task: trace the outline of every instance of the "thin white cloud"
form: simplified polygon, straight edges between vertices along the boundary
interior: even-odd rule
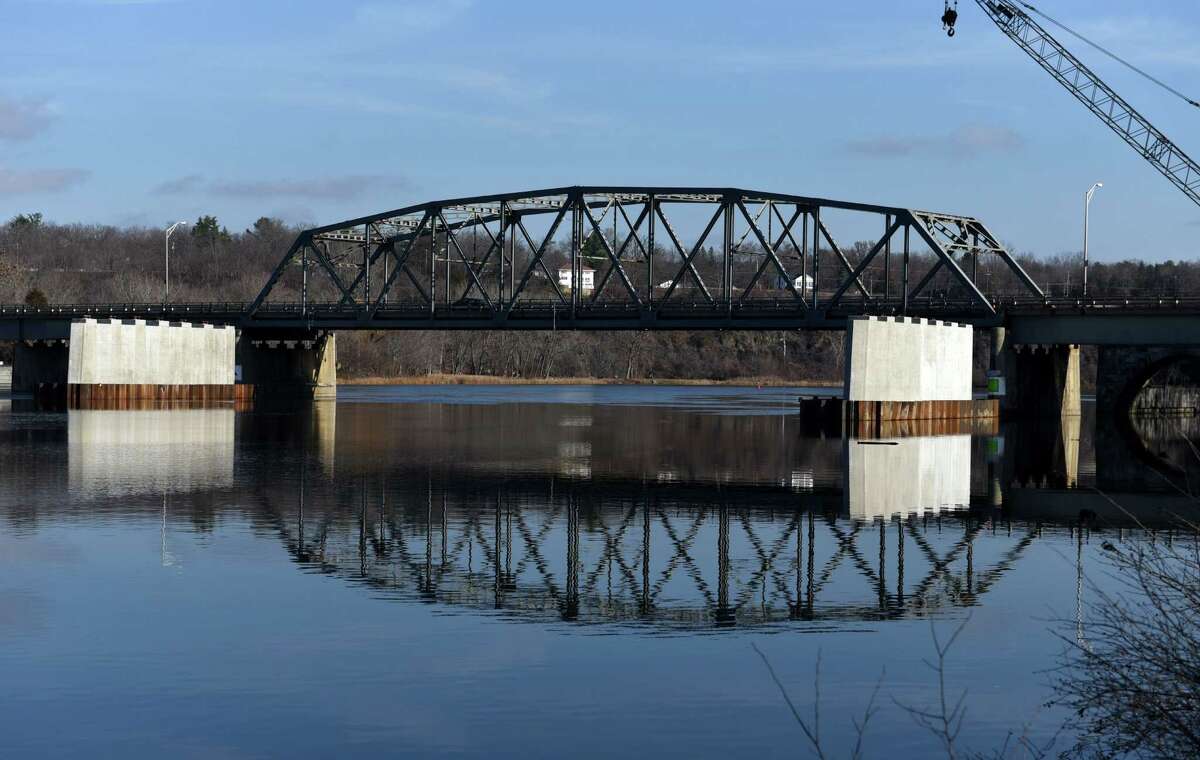
[[[355,12],[355,28],[369,28],[376,34],[386,34],[390,32],[418,32],[429,31],[446,26],[456,20],[472,6],[472,0],[407,0],[403,2],[383,3],[370,3],[358,7]]]
[[[180,2],[182,0],[57,0],[62,4],[68,4],[94,6],[122,6],[155,5],[172,4]]]
[[[1126,16],[1095,20],[1072,27],[1083,35],[1137,65],[1162,64],[1200,69],[1200,28],[1189,24],[1178,18],[1156,18],[1144,16]],[[1070,47],[1087,62],[1104,57],[1062,31],[1062,42]],[[1051,27],[1050,32],[1057,36],[1060,31]]]
[[[956,158],[969,158],[988,153],[1010,153],[1021,149],[1025,141],[1020,134],[1010,128],[985,125],[964,125],[945,135],[923,136],[885,136],[849,141],[846,147],[850,152],[877,158],[900,158],[917,155],[922,156],[933,156],[940,155]]]
[[[405,184],[395,178],[379,175],[353,175],[355,176],[294,179],[235,181],[214,182],[209,188],[211,194],[238,197],[300,198],[331,200],[347,200],[356,198],[371,190],[385,187],[394,188]]]
[[[409,184],[402,178],[388,175],[372,174],[298,178],[268,179],[207,180],[201,175],[193,174],[165,181],[153,188],[151,192],[158,195],[186,195],[199,194],[240,198],[298,199],[317,200],[350,200],[381,189],[392,190],[405,188]]]
[[[32,139],[47,129],[53,120],[54,115],[47,101],[38,99],[25,99],[21,100],[0,98],[0,140],[19,141]]]
[[[203,184],[203,177],[197,174],[193,174],[162,182],[151,190],[152,193],[158,195],[180,195],[195,192],[201,189]]]
[[[305,91],[293,93],[272,92],[265,96],[279,102],[310,108],[342,112],[353,110],[368,114],[396,115],[461,124],[470,124],[528,137],[545,137],[584,127],[592,129],[606,129],[611,135],[620,125],[603,113],[568,112],[563,109],[524,111],[517,115],[510,115],[501,111],[491,112],[484,109],[467,109],[454,105],[444,108],[377,93],[356,93],[348,90],[322,91],[310,88]]]
[[[18,195],[62,192],[83,182],[90,176],[90,172],[82,169],[59,169],[17,170],[0,168],[0,195]]]

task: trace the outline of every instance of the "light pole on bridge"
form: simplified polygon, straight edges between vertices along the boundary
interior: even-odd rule
[[[1083,271],[1082,294],[1086,299],[1088,284],[1088,241],[1089,213],[1090,203],[1096,191],[1104,186],[1102,182],[1097,182],[1085,194],[1084,234],[1083,243]]]
[[[169,226],[165,232],[165,255],[164,278],[164,296],[163,300],[165,304],[169,298],[169,264],[170,242],[171,236],[179,226],[187,226],[187,222],[180,221]]]

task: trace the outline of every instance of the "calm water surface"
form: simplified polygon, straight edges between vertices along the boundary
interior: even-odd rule
[[[933,696],[931,624],[944,633],[968,619],[948,666],[948,683],[970,692],[965,744],[986,749],[1027,724],[1040,736],[1060,725],[1045,675],[1061,645],[1055,634],[1088,598],[1079,573],[1098,568],[1100,536],[1127,541],[1130,521],[1097,492],[1099,488],[1155,526],[1186,506],[1178,491],[1196,480],[1173,420],[1119,432],[1084,418],[1061,427],[1005,428],[1000,435],[945,435],[862,442],[804,425],[795,412],[796,388],[458,387],[343,388],[340,402],[279,411],[190,410],[37,412],[0,400],[0,753],[6,756],[327,756],[353,754],[502,757],[803,756],[803,738],[752,645],[762,650],[803,710],[814,702],[814,667],[821,662],[822,733],[835,750],[852,743],[852,723],[881,677],[880,708],[867,736],[870,756],[920,757],[937,748],[892,701],[928,706]]]

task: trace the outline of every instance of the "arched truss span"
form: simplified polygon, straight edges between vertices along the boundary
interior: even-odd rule
[[[606,315],[605,327],[703,326],[709,313],[729,318],[767,314],[808,318],[833,313],[917,314],[935,291],[943,301],[952,297],[968,314],[993,315],[997,309],[985,291],[998,273],[1026,296],[1045,296],[984,223],[973,217],[811,197],[728,188],[574,186],[570,187],[429,202],[307,230],[299,235],[250,308],[250,319],[263,318],[280,304],[320,317],[335,313],[353,315],[359,326],[402,327],[406,321],[419,327],[457,317],[462,323],[489,328],[535,324],[547,313],[564,326],[584,326],[590,316]],[[876,240],[847,249],[835,238],[830,220],[847,215],[876,217],[867,227],[883,232]],[[695,325],[670,320],[682,310],[700,319]],[[981,288],[980,257],[985,259],[987,282]]]

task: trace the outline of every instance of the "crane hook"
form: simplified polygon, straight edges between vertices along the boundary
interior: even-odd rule
[[[955,34],[955,26],[958,17],[957,6],[957,0],[953,0],[953,5],[950,0],[946,0],[944,13],[941,19],[944,29],[947,33],[948,37],[953,37]]]

